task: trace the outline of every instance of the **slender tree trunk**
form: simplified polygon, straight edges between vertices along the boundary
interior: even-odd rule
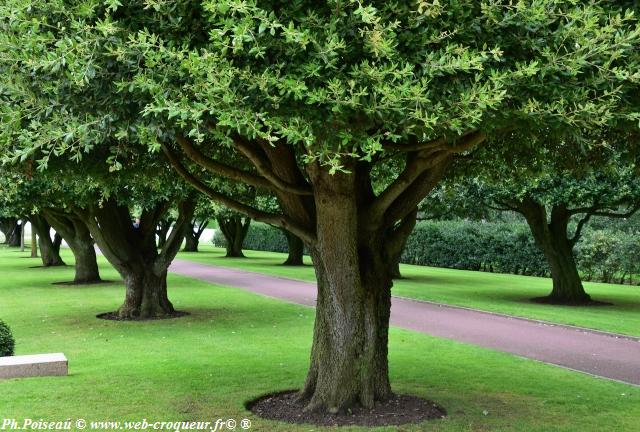
[[[226,240],[226,257],[244,258],[245,257],[242,251],[244,240],[248,232],[251,220],[250,218],[244,218],[241,216],[233,216],[229,217],[217,217],[218,224]]]
[[[31,237],[31,257],[33,258],[37,258],[38,256],[38,251],[37,236],[35,232],[32,232]]]
[[[282,264],[288,266],[303,266],[304,245],[303,241],[298,237],[285,230],[282,230],[287,240],[288,250],[288,255],[287,260]]]
[[[33,233],[31,235],[37,234],[42,262],[44,267],[57,266],[62,266],[66,265],[59,254],[61,242],[61,238],[57,232],[52,241],[50,232],[51,227],[44,217],[40,215],[33,215],[30,219]]]
[[[591,303],[591,298],[584,290],[574,257],[572,241],[568,237],[567,230],[570,216],[565,207],[556,205],[552,210],[551,220],[547,222],[546,210],[543,206],[528,198],[523,204],[522,208],[536,243],[543,253],[549,265],[553,284],[552,292],[545,298],[539,300],[550,303],[574,305]]]

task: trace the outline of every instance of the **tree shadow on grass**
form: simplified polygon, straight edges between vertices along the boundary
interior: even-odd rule
[[[80,287],[102,285],[112,285],[118,283],[122,283],[123,281],[100,280],[101,281],[89,282],[77,283],[73,281],[64,281],[52,282],[51,285],[62,286],[76,287]]]

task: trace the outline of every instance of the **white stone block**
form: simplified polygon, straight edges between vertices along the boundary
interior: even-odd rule
[[[47,354],[26,355],[18,356],[0,357],[0,379],[42,376],[64,376],[68,375],[68,361],[63,353],[51,353]]]

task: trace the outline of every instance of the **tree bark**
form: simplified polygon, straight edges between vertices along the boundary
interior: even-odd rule
[[[234,215],[235,216],[223,217],[217,217],[216,219],[226,241],[226,257],[244,258],[245,257],[242,251],[244,240],[248,232],[251,220],[250,218]]]
[[[58,233],[55,234],[53,241],[50,233],[51,227],[44,217],[37,214],[30,217],[30,221],[34,232],[38,237],[38,243],[40,250],[41,259],[44,267],[57,266],[64,266],[66,265],[60,256],[60,247],[62,239]]]
[[[396,244],[403,241],[393,236],[405,234],[397,229],[392,234],[381,226],[368,224],[365,216],[366,210],[358,205],[359,198],[373,193],[369,188],[356,187],[355,176],[340,174],[330,175],[319,169],[313,181],[316,196],[317,222],[317,242],[310,248],[318,283],[318,295],[314,333],[309,373],[299,396],[308,401],[307,410],[323,410],[331,413],[342,412],[355,405],[371,408],[376,401],[385,402],[392,395],[388,373],[387,353],[392,281],[389,262],[390,252],[396,250],[397,246],[392,247],[390,239]]]
[[[545,207],[528,197],[518,207],[526,219],[536,243],[543,253],[549,265],[553,284],[552,292],[546,297],[538,300],[551,303],[573,305],[587,304],[591,302],[591,298],[584,290],[573,253],[573,240],[569,239],[567,230],[570,218],[570,214],[563,205],[555,205],[552,209],[550,221],[548,220]]]
[[[195,206],[194,201],[188,200],[178,203],[179,216],[162,249],[158,250],[156,242],[156,229],[159,219],[169,210],[169,202],[157,203],[153,208],[144,210],[140,218],[140,224],[137,228],[133,226],[132,220],[128,207],[118,204],[113,198],[103,202],[101,206],[94,205],[88,209],[76,209],[76,213],[86,224],[104,255],[124,279],[126,291],[125,300],[117,312],[118,318],[130,320],[160,318],[173,315],[176,311],[168,298],[166,277],[168,268],[181,246],[188,221],[191,219]]]
[[[77,217],[70,213],[59,210],[51,209],[44,209],[43,214],[49,224],[60,234],[67,244],[74,255],[75,261],[75,269],[74,284],[88,284],[101,282],[94,245],[94,241],[87,226]]]
[[[298,237],[291,233],[286,230],[282,230],[287,240],[288,250],[288,255],[287,260],[282,264],[288,266],[303,266],[304,245],[303,241]]]

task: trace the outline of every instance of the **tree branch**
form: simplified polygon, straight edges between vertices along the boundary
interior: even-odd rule
[[[191,141],[183,136],[177,135],[176,140],[184,152],[191,160],[215,174],[225,177],[231,180],[248,184],[252,186],[269,190],[273,190],[272,184],[265,178],[246,171],[241,170],[214,160],[205,155],[193,145]]]
[[[405,144],[401,144],[390,142],[385,142],[382,144],[384,148],[405,152],[418,152],[426,150],[441,150],[450,153],[459,153],[470,149],[477,145],[486,139],[486,136],[483,132],[475,130],[466,132],[457,138],[456,141],[463,140],[460,143],[452,146],[447,145],[448,139],[444,137],[441,137],[430,141]]]
[[[584,227],[586,225],[593,215],[593,213],[587,213],[586,216],[581,219],[578,223],[575,230],[574,234],[569,240],[570,246],[574,246],[580,238]]]
[[[638,204],[633,207],[627,212],[624,213],[606,212],[597,211],[592,214],[595,216],[600,216],[616,218],[628,218],[632,216],[639,210],[640,210],[640,204]]]
[[[374,201],[370,207],[369,213],[374,221],[381,219],[393,203],[406,191],[428,170],[439,165],[445,161],[450,160],[452,154],[470,149],[486,139],[486,135],[478,131],[474,131],[466,134],[461,137],[458,144],[454,146],[445,146],[437,140],[431,141],[428,146],[416,153],[409,153],[407,157],[407,162],[404,170]]]
[[[288,183],[278,176],[276,174],[271,168],[269,162],[249,143],[237,134],[234,134],[232,138],[236,149],[242,153],[256,168],[258,172],[274,186],[284,192],[290,193],[295,195],[312,196],[314,191],[307,185],[299,185]]]
[[[231,209],[244,214],[258,221],[272,224],[290,231],[311,244],[316,242],[315,234],[293,222],[293,221],[285,216],[266,212],[259,210],[231,198],[214,190],[205,184],[186,169],[179,160],[165,144],[161,146],[170,163],[183,178],[201,192],[209,197],[213,200]]]

